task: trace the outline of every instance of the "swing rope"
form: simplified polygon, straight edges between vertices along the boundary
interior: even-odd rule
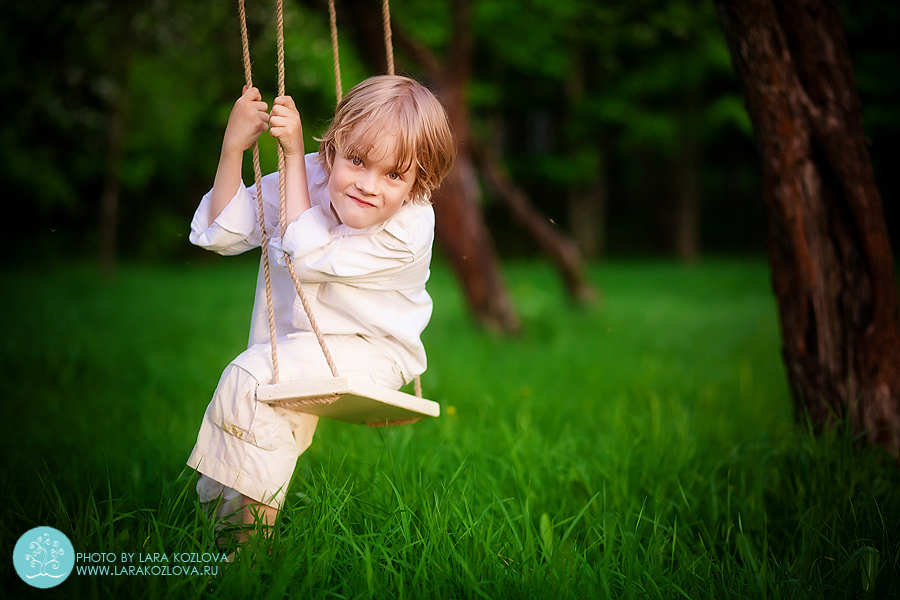
[[[277,350],[272,288],[271,284],[269,254],[269,241],[265,225],[258,143],[254,143],[253,151],[254,173],[257,192],[257,201],[261,238],[262,259],[266,292],[266,299],[269,327],[269,333],[273,367],[273,382],[277,383],[280,378]],[[333,376],[338,377],[338,371],[319,327],[316,322],[289,255],[285,253],[286,264],[299,297]],[[276,0],[277,28],[277,45],[278,95],[283,96],[285,92],[283,19],[283,0]],[[283,235],[286,225],[285,160],[283,149],[278,143],[279,201],[279,227]],[[248,87],[252,86],[251,66],[244,0],[239,0],[239,10],[243,51],[243,62],[245,77]]]
[[[390,20],[389,0],[383,0],[382,4],[383,20],[383,27],[386,53],[387,73],[389,75],[395,75],[392,40],[392,32]]]
[[[294,268],[289,254],[285,252],[284,257],[286,265],[311,326],[333,376],[339,377],[338,370],[326,343],[323,335],[314,317],[310,306]],[[278,96],[285,96],[284,33],[283,0],[276,0],[277,26],[277,58],[278,80]],[[279,193],[280,207],[279,229],[283,237],[287,227],[286,210],[285,175],[286,169],[284,151],[280,143],[277,145],[278,151]],[[267,289],[267,293],[271,293],[271,289]]]
[[[340,70],[338,36],[335,5],[334,0],[328,0],[329,18],[330,31],[332,47],[336,94],[336,104],[340,104],[342,97],[342,88]]]
[[[268,256],[268,237],[265,224],[263,207],[262,186],[261,182],[262,178],[258,143],[254,141],[253,150],[253,167],[257,194],[258,214],[261,238],[261,245],[262,253],[261,260],[263,268],[266,292],[267,309],[271,351],[274,375],[274,379],[277,383],[279,377],[279,367],[277,355],[276,332],[271,286],[270,267]],[[246,21],[246,14],[244,0],[239,0],[239,13],[241,24],[241,32],[245,81],[248,88],[252,86],[252,77],[248,35]]]
[[[266,299],[273,370],[273,383],[277,383],[280,378],[277,350],[277,334],[275,324],[268,245],[269,241],[265,224],[258,142],[253,145],[253,164],[257,195],[258,214],[261,237],[262,261],[266,291]],[[288,253],[284,252],[285,263],[295,288],[333,377],[339,377],[338,371],[320,328],[317,323]],[[283,0],[276,0],[277,58],[277,76],[278,96],[285,96],[284,23]],[[283,147],[278,143],[277,150],[279,181],[279,230],[283,236],[287,226],[286,219],[285,157]],[[328,0],[337,102],[342,100],[336,18],[334,0]],[[243,54],[243,65],[247,87],[252,87],[252,74],[244,0],[238,0]],[[388,74],[394,75],[394,65],[390,23],[389,0],[383,0],[382,4],[385,44],[387,56]],[[416,376],[414,388],[416,397],[422,398],[420,377]],[[317,400],[321,402],[332,402],[337,396],[331,396]]]

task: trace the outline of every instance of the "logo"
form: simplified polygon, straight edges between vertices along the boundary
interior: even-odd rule
[[[15,569],[20,578],[28,584],[37,588],[49,588],[57,586],[65,580],[74,569],[75,555],[72,543],[63,533],[52,527],[43,526],[31,529],[20,537],[14,548],[13,559]]]

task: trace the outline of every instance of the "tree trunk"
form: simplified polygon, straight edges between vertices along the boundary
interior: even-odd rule
[[[864,139],[858,96],[837,2],[831,0],[715,0],[748,110],[761,158],[773,286],[780,313],[784,357],[798,419],[808,414],[817,431],[840,421],[900,458],[900,317],[893,259],[880,196],[876,187]]]
[[[607,216],[608,196],[605,175],[605,166],[601,165],[598,170],[598,180],[589,186],[579,186],[570,191],[568,199],[568,215],[569,227],[584,257],[590,259],[597,259],[605,255],[607,247]]]
[[[597,131],[587,131],[582,127],[569,127],[570,132],[566,136],[565,143],[574,158],[586,146],[597,151],[599,159],[593,172],[585,179],[570,186],[567,201],[569,228],[582,256],[589,259],[596,259],[605,254],[607,242],[608,178],[606,159],[608,155],[607,144],[597,138]],[[572,55],[572,66],[566,78],[566,123],[579,123],[587,118],[584,107],[587,94],[585,90],[586,65],[593,57],[587,57],[585,51],[574,51]]]
[[[681,147],[676,164],[675,184],[676,190],[676,210],[674,222],[674,248],[676,256],[683,262],[694,262],[700,256],[700,225],[702,150],[699,127],[700,111],[700,89],[690,88],[685,95],[681,128]]]
[[[117,254],[118,215],[119,211],[121,182],[120,177],[124,148],[125,126],[125,91],[120,89],[117,93],[117,97],[111,102],[107,115],[107,154],[105,180],[101,198],[101,223],[100,262],[103,273],[108,277],[114,276]]]

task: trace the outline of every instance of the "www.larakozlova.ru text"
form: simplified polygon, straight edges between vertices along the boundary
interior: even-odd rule
[[[120,556],[114,553],[76,553],[76,573],[80,575],[160,575],[165,576],[218,575],[219,563],[227,562],[226,554],[210,553],[186,552],[175,553],[170,556],[164,553],[143,554],[137,553],[121,553]]]

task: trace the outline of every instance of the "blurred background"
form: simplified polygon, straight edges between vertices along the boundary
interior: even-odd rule
[[[442,403],[443,416],[411,428],[361,429],[324,421],[292,484],[291,539],[303,540],[276,571],[237,572],[218,596],[285,595],[373,596],[373,588],[431,597],[648,597],[711,597],[827,598],[898,597],[900,478],[894,456],[858,451],[849,432],[813,438],[807,425],[796,426],[766,254],[766,227],[755,144],[712,1],[705,0],[391,0],[396,69],[440,90],[464,93],[470,147],[495,160],[542,217],[576,242],[603,301],[580,311],[554,282],[558,274],[482,171],[472,168],[464,188],[476,200],[503,264],[505,281],[522,324],[519,336],[500,336],[473,321],[450,254],[440,245],[429,286],[436,309],[423,339],[430,355],[424,394]],[[13,540],[35,525],[59,526],[80,550],[168,552],[207,548],[194,511],[193,477],[183,465],[222,367],[245,347],[259,253],[225,261],[188,243],[191,215],[213,180],[226,121],[244,83],[237,0],[0,0],[0,179],[11,225],[2,246],[0,453],[0,540]],[[857,77],[867,141],[896,253],[900,240],[898,197],[900,147],[900,4],[893,0],[844,0],[840,2]],[[335,90],[326,0],[285,0],[287,89],[300,108],[309,150],[334,112]],[[337,0],[343,90],[382,70],[384,55],[377,0]],[[72,577],[55,598],[201,597],[206,579]],[[276,90],[274,0],[246,0],[255,83],[270,103]],[[0,564],[0,597],[28,598],[9,564]],[[275,170],[275,143],[262,136],[263,170]]]
[[[467,91],[472,137],[495,153],[536,207],[577,241],[585,257],[675,257],[688,261],[703,255],[765,254],[765,224],[752,134],[712,3],[698,0],[473,0],[471,4],[472,65]],[[187,242],[190,217],[201,195],[211,186],[225,122],[243,83],[237,3],[218,0],[40,0],[25,3],[2,0],[0,4],[0,97],[4,122],[0,126],[0,176],[14,223],[1,259],[9,264],[86,260],[172,261],[209,260]],[[842,6],[857,77],[869,147],[895,247],[900,233],[897,204],[900,146],[900,49],[895,41],[900,21],[900,5],[889,0],[843,1]],[[335,93],[325,0],[286,1],[287,89],[301,107],[309,149],[333,112]],[[394,35],[419,45],[439,60],[446,55],[454,34],[449,1],[393,0]],[[270,103],[275,94],[274,3],[249,1],[247,5],[255,83]],[[486,222],[502,258],[528,258],[537,250],[512,221],[507,210],[484,186],[479,195]],[[343,89],[374,73],[355,28],[352,2],[338,2]],[[426,71],[398,44],[397,71],[427,80]],[[262,149],[264,171],[275,169],[275,144],[265,138]]]

